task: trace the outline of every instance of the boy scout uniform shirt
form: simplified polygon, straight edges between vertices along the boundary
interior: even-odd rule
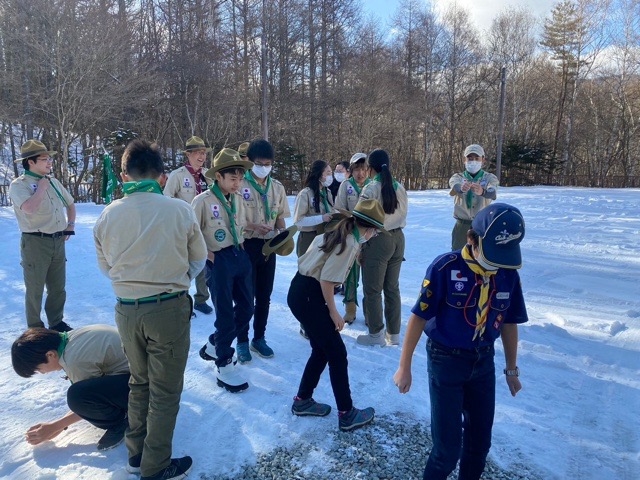
[[[312,189],[308,187],[306,187],[299,192],[296,198],[294,210],[293,221],[294,224],[298,223],[303,217],[312,216],[323,215],[327,213],[331,213],[331,209],[333,202],[333,197],[331,193],[328,189],[325,189],[327,193],[327,200],[330,209],[327,211],[325,208],[321,197],[319,197],[319,212],[316,211],[314,203],[314,193]],[[306,232],[316,232],[316,226],[307,226],[305,227],[299,227],[299,231]]]
[[[170,173],[164,188],[163,190],[163,194],[170,197],[183,200],[191,204],[196,195],[196,180],[186,167],[183,166]],[[212,180],[203,176],[208,186],[212,183]]]
[[[398,181],[396,190],[395,190],[398,202],[398,205],[394,213],[390,214],[385,213],[384,228],[389,231],[405,227],[408,207],[408,199],[406,191],[402,184],[401,185]],[[382,186],[380,182],[374,180],[362,189],[360,200],[371,199],[376,199],[382,206],[382,199],[381,190]]]
[[[225,209],[218,198],[209,190],[196,196],[192,204],[196,217],[205,240],[206,246],[208,250],[215,253],[220,250],[234,245],[234,239],[231,233],[229,217]],[[236,214],[235,218],[237,237],[240,245],[244,240],[243,235],[244,227],[246,224],[246,213],[242,197],[237,193],[231,193],[234,197],[236,208]]]
[[[71,382],[76,383],[83,380],[105,376],[125,374],[129,374],[129,365],[123,349],[121,339],[116,328],[108,325],[91,325],[71,330],[68,334],[68,342],[62,355],[59,360],[60,364]]]
[[[456,173],[450,178],[449,183],[451,189],[449,194],[454,197],[454,210],[453,214],[454,218],[461,220],[467,220],[471,222],[478,212],[490,204],[496,197],[496,191],[499,184],[497,177],[493,174],[485,172],[481,180],[478,182],[485,190],[481,196],[473,194],[471,208],[467,207],[466,199],[468,194],[459,192],[455,189],[455,185],[461,185],[465,180],[463,173]]]
[[[462,257],[460,251],[455,251],[439,257],[429,266],[423,281],[419,297],[411,311],[419,317],[427,321],[424,331],[433,341],[452,348],[471,349],[493,344],[499,335],[501,326],[505,323],[525,323],[528,319],[518,271],[509,269],[499,269],[496,274],[490,277],[489,307],[484,335],[472,341],[475,330],[477,305],[480,294],[480,285],[481,277],[473,272]]]
[[[271,178],[271,185],[267,192],[267,196],[270,212],[270,218],[267,222],[265,215],[265,206],[261,194],[252,186],[248,180],[244,179],[240,188],[240,192],[245,209],[247,223],[264,224],[274,227],[278,218],[288,218],[291,216],[284,186],[277,180]],[[261,236],[257,232],[246,230],[243,235],[248,239],[253,238],[272,238],[273,232]],[[267,188],[265,183],[261,188]]]
[[[37,188],[38,178],[22,175],[12,182],[9,189],[9,196],[12,202],[20,230],[26,233],[37,232],[51,234],[63,231],[67,227],[66,207],[53,188],[54,185],[68,205],[73,205],[74,199],[56,178],[50,177],[51,185],[47,188],[46,194],[35,213],[27,214],[21,208],[22,204],[34,194]]]
[[[355,207],[358,202],[360,196],[355,188],[352,184],[349,179],[347,179],[341,183],[339,189],[335,198],[335,207],[338,208],[347,210],[352,211]],[[361,186],[359,191],[363,192],[364,186]]]
[[[298,259],[298,270],[301,275],[312,277],[319,281],[325,281],[339,284],[344,283],[360,249],[360,245],[352,234],[349,234],[346,241],[346,247],[341,254],[336,254],[341,247],[339,243],[330,253],[325,253],[319,248],[324,242],[324,235],[320,235],[315,238],[305,254]]]
[[[113,202],[105,208],[94,226],[94,240],[100,268],[111,280],[115,295],[121,298],[136,299],[159,294],[181,292],[189,289],[191,281],[188,274],[190,262],[204,260],[207,255],[205,244],[192,207],[184,201],[149,192],[136,192]]]

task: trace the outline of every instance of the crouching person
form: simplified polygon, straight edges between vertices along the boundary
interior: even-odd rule
[[[37,373],[48,373],[63,370],[71,383],[67,393],[67,402],[71,411],[61,418],[45,423],[39,423],[29,428],[26,434],[26,441],[32,445],[36,445],[54,438],[71,425],[84,419],[96,427],[106,431],[97,444],[97,450],[105,450],[115,447],[123,441],[127,424],[127,405],[129,390],[129,365],[122,348],[121,340],[116,329],[106,325],[92,325],[61,333],[43,328],[32,328],[27,330],[13,343],[11,351],[13,369],[22,377],[28,378]]]

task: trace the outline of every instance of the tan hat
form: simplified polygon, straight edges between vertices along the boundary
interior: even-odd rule
[[[208,153],[212,151],[212,148],[206,147],[205,142],[201,138],[196,136],[191,136],[187,141],[183,152],[188,152],[196,150],[205,149],[205,152]]]
[[[46,154],[52,156],[58,153],[55,151],[49,151],[45,145],[41,142],[37,140],[31,139],[24,143],[21,147],[20,151],[21,157],[15,160],[14,163],[18,163],[24,160],[29,158],[36,157],[42,154]]]
[[[292,226],[281,232],[265,243],[262,249],[263,255],[268,258],[272,252],[282,256],[286,256],[292,253],[295,247],[293,237],[298,230],[297,225],[292,225]]]
[[[366,160],[367,155],[364,153],[355,153],[351,158],[349,162],[350,165],[352,165],[355,163],[356,163],[361,160]]]
[[[249,142],[244,142],[240,144],[238,148],[238,152],[241,157],[246,157],[247,155],[250,144]]]
[[[386,231],[384,228],[384,223],[385,215],[382,206],[377,200],[371,199],[365,199],[367,200],[362,200],[357,203],[353,211],[349,212],[349,211],[337,208],[339,212],[348,216],[354,216],[374,226],[382,231]]]
[[[250,169],[253,167],[253,163],[247,160],[242,160],[242,159],[237,151],[229,148],[223,148],[215,157],[213,163],[213,167],[206,171],[204,175],[209,178],[215,179],[215,173],[222,169],[233,167],[239,167],[245,169]]]

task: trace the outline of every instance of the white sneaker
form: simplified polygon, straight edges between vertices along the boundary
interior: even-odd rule
[[[363,335],[359,335],[357,338],[357,343],[362,345],[373,346],[386,346],[385,331],[384,329],[379,332],[375,334],[371,334],[371,333]]]
[[[237,393],[246,390],[249,386],[242,376],[238,373],[236,364],[230,359],[229,363],[225,366],[216,368],[217,385],[222,388],[223,388],[232,393]]]
[[[395,346],[399,345],[400,341],[399,334],[392,334],[386,333],[386,341],[389,345],[393,345]]]

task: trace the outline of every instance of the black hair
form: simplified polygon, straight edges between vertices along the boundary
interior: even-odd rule
[[[122,170],[126,175],[134,180],[151,179],[155,180],[164,173],[164,166],[161,154],[157,145],[145,140],[139,139],[135,139],[130,142],[125,149],[122,157],[121,166]]]
[[[36,160],[34,159],[38,157],[29,157],[22,160],[22,165],[25,171],[29,171],[30,169],[29,160]]]
[[[345,170],[349,171],[350,163],[347,161],[341,161],[336,164],[336,168],[338,165],[342,165]]]
[[[248,159],[252,161],[259,158],[274,160],[275,156],[275,152],[273,146],[266,140],[262,139],[258,139],[252,141],[249,146],[247,152]]]
[[[220,175],[224,177],[227,174],[235,174],[244,175],[245,171],[246,171],[244,167],[236,166],[232,166],[224,168],[223,168],[217,171]]]
[[[467,243],[473,247],[478,247],[479,245],[479,235],[475,230],[471,229],[470,228],[467,232]]]
[[[380,174],[381,189],[382,203],[383,209],[386,214],[391,214],[395,212],[399,204],[395,190],[393,185],[394,181],[390,171],[390,159],[388,154],[385,150],[377,149],[369,154],[368,159],[368,164],[376,173]]]
[[[12,365],[16,373],[21,377],[28,378],[35,374],[37,366],[44,363],[48,363],[46,354],[50,351],[57,351],[62,339],[59,332],[40,327],[27,329],[12,345],[11,350]]]
[[[312,163],[311,168],[306,178],[305,183],[305,187],[309,187],[313,193],[314,205],[316,213],[320,213],[320,187],[321,189],[320,179],[328,163],[323,160],[317,160]]]
[[[356,168],[365,167],[366,169],[366,157],[364,157],[349,165],[348,169],[351,175],[353,172]]]

